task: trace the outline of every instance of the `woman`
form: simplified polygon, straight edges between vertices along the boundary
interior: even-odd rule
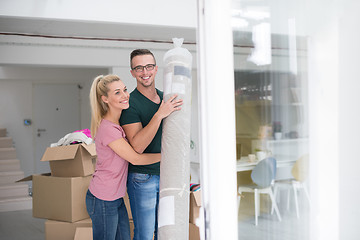
[[[86,198],[86,202],[87,210],[92,220],[93,232],[93,240],[106,239],[110,240],[119,239],[130,239],[130,230],[128,216],[123,198],[126,192],[126,184],[128,169],[128,162],[137,165],[151,164],[160,161],[160,154],[139,154],[130,146],[125,137],[125,133],[119,123],[119,119],[123,109],[129,108],[129,94],[125,86],[118,76],[114,75],[100,75],[94,79],[90,92],[90,100],[92,113],[91,124],[91,130],[92,136],[95,140],[97,156],[97,160],[95,172],[89,186]]]

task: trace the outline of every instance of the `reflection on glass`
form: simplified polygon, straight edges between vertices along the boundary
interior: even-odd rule
[[[232,20],[234,43],[235,108],[236,120],[238,186],[241,193],[239,212],[239,239],[275,239],[279,240],[298,239],[309,239],[309,215],[310,199],[307,180],[309,147],[308,142],[309,133],[307,91],[307,56],[306,37],[297,33],[298,23],[297,18],[280,5],[278,1],[260,1],[241,0],[233,2]],[[265,190],[265,186],[258,191],[267,192],[260,197],[260,211],[256,214],[254,204],[254,195],[249,189],[254,187],[244,188],[244,185],[254,184],[255,169],[261,160],[269,157],[276,159],[276,169],[273,184]],[[274,213],[275,205],[270,199],[275,197],[281,218]],[[261,180],[272,180],[269,174],[265,174],[265,169]],[[254,227],[257,220],[258,226]]]
[[[271,37],[270,24],[268,23],[261,23],[254,26],[252,32],[252,38],[254,45],[254,47],[251,54],[248,58],[247,60],[252,62],[259,66],[271,64]]]

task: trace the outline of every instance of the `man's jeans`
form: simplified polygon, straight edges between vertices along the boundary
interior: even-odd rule
[[[154,240],[157,240],[157,216],[159,197],[159,181],[160,177],[159,175],[155,175],[136,173],[129,173],[128,176],[127,186],[127,190],[129,197],[131,208],[134,224],[134,240],[152,240],[154,234]]]
[[[93,240],[114,240],[112,239],[121,240],[130,240],[130,231],[129,220],[127,212],[123,198],[118,199],[113,201],[106,201],[96,198],[88,189],[86,197],[86,205],[88,213],[92,221],[93,231]]]

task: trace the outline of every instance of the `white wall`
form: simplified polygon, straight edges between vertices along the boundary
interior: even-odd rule
[[[124,23],[137,24],[144,24],[165,26],[173,26],[196,27],[196,1],[192,0],[175,1],[163,0],[155,0],[150,2],[145,0],[130,1],[104,0],[100,2],[96,0],[80,0],[74,1],[70,0],[54,1],[30,0],[1,0],[0,5],[0,15],[7,16],[11,16],[35,18],[49,18],[69,20],[86,20]]]
[[[339,19],[339,174],[340,178],[339,185],[339,223],[340,239],[354,240],[359,238],[360,232],[360,225],[358,219],[360,215],[360,193],[356,190],[360,181],[360,176],[359,172],[360,166],[360,160],[358,156],[360,128],[359,92],[360,86],[359,68],[360,42],[360,35],[359,30],[356,26],[360,21],[359,10],[360,12],[360,1],[345,1],[343,8],[344,12],[340,14]]]
[[[32,137],[32,128],[24,126],[23,119],[32,118],[32,83],[24,81],[0,81],[0,111],[1,115],[0,120],[0,127],[6,128],[9,136],[13,138],[13,141],[18,148],[16,151],[18,159],[20,160],[22,169],[26,169],[28,174],[34,170]]]
[[[312,1],[308,0],[308,26],[310,30],[309,59],[309,67],[311,75],[309,88],[311,108],[310,117],[311,150],[314,161],[311,165],[311,173],[312,208],[313,212],[311,226],[316,233],[313,239],[339,239],[354,240],[359,238],[360,230],[360,224],[358,220],[360,213],[359,207],[360,195],[357,184],[360,182],[358,153],[360,127],[359,123],[360,117],[358,98],[360,85],[358,67],[360,33],[356,25],[360,20],[358,13],[360,9],[360,2],[352,0],[329,1],[323,0]]]
[[[0,110],[1,114],[0,121],[0,127],[6,128],[8,132],[8,136],[13,138],[15,149],[16,147],[17,156],[20,161],[22,170],[28,175],[33,173],[35,164],[34,153],[34,132],[33,125],[27,126],[24,125],[24,119],[33,119],[33,83],[54,83],[75,82],[85,87],[81,90],[81,95],[85,96],[81,102],[82,115],[81,128],[89,128],[89,122],[88,91],[86,87],[89,83],[99,71],[103,71],[107,69],[73,69],[55,68],[33,67],[24,66],[16,67],[8,67],[0,67]]]

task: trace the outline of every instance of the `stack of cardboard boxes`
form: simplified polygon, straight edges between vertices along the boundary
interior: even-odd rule
[[[48,240],[62,239],[60,240],[74,239],[75,233],[77,227],[87,227],[91,229],[92,223],[87,212],[85,200],[87,190],[95,168],[96,156],[95,144],[86,145],[85,143],[66,146],[50,147],[46,149],[41,161],[48,161],[50,165],[51,174],[47,174],[33,175],[20,180],[21,181],[33,180],[33,217],[49,219],[45,223],[45,238]]]
[[[33,217],[48,219],[45,223],[45,239],[48,240],[87,240],[92,239],[92,223],[87,212],[85,199],[87,190],[93,174],[95,170],[96,156],[96,151],[95,144],[88,144],[83,143],[64,146],[50,147],[46,149],[41,161],[48,161],[50,165],[51,174],[32,175],[18,181],[33,181]],[[132,215],[130,209],[127,195],[124,199],[128,209],[131,232],[133,229]]]

